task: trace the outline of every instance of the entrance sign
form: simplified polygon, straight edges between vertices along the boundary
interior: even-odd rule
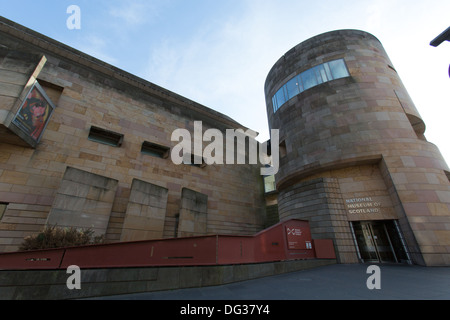
[[[287,236],[288,246],[289,249],[298,250],[305,249],[305,245],[302,245],[304,241],[303,240],[302,235],[303,233],[301,229],[297,227],[286,227],[286,232]]]
[[[371,197],[367,197],[363,198],[360,198],[346,199],[346,203],[348,211],[351,214],[361,214],[379,213],[380,211],[381,203],[373,200]]]

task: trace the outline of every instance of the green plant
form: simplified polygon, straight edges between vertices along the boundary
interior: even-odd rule
[[[91,229],[79,229],[71,227],[72,228],[63,228],[56,226],[46,226],[39,234],[26,237],[18,250],[24,251],[48,249],[68,247],[79,246],[93,244],[99,244],[104,242],[103,236],[94,236],[95,232]]]

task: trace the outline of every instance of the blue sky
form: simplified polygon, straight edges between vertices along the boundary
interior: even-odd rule
[[[450,84],[448,72],[450,61],[450,41],[436,48],[429,46],[431,40],[450,26],[450,0],[346,0],[342,1],[266,0],[104,0],[47,0],[0,0],[0,15],[102,60],[231,117],[243,125],[259,132],[261,141],[269,138],[264,93],[264,82],[271,67],[286,52],[299,43],[321,33],[338,29],[359,29],[372,33],[381,41],[423,118],[427,125],[426,138],[438,146],[450,165],[450,128],[448,124],[450,105],[448,95]],[[74,4],[81,8],[81,30],[70,30],[66,27],[67,7]]]

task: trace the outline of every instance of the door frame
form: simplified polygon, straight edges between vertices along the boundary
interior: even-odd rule
[[[365,220],[363,221],[349,221],[349,223],[357,254],[359,260],[363,263],[401,263],[405,262],[411,265],[411,261],[407,247],[402,234],[398,225],[398,220]],[[355,224],[358,223],[365,226],[370,236],[370,239],[365,239],[365,241],[369,240],[371,245],[374,249],[371,253],[375,254],[376,259],[363,259],[361,252],[361,245],[358,241],[355,230]],[[376,224],[381,224],[384,235],[386,238],[394,260],[383,260],[382,256],[379,250],[379,246],[375,240],[377,239],[375,235],[373,227]],[[403,257],[400,257],[398,253],[400,248],[395,248],[392,240],[386,225],[388,223],[393,223],[394,228],[396,232],[397,242],[400,242],[401,248],[404,252],[402,253]],[[361,231],[365,230],[361,226]]]

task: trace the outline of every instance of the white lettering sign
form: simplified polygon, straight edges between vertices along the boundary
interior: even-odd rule
[[[366,197],[364,198],[360,198],[346,199],[346,203],[348,210],[349,214],[361,214],[380,213],[381,203],[373,200],[371,197]]]

